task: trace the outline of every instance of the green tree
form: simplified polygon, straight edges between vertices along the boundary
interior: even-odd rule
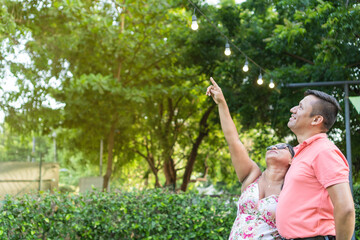
[[[267,145],[281,140],[292,134],[285,124],[290,116],[289,109],[302,98],[303,89],[291,89],[284,87],[286,83],[357,80],[359,75],[359,5],[330,1],[247,1],[238,6],[232,1],[222,1],[220,9],[197,1],[197,6],[212,20],[211,24],[198,13],[199,29],[193,33],[189,28],[193,5],[180,1],[109,1],[105,2],[89,1],[44,1],[4,2],[0,24],[1,39],[8,44],[6,49],[1,49],[1,56],[11,53],[15,46],[25,41],[25,49],[32,59],[30,64],[11,63],[11,71],[18,80],[19,92],[8,93],[3,97],[2,106],[7,112],[7,123],[23,135],[44,135],[61,126],[70,135],[69,139],[60,133],[65,148],[75,152],[81,150],[85,158],[84,162],[97,163],[99,142],[102,138],[107,148],[107,168],[104,188],[113,172],[119,179],[123,167],[140,167],[144,178],[154,177],[154,186],[169,185],[176,186],[178,178],[182,178],[181,189],[187,190],[191,175],[208,174],[214,179],[229,182],[233,173],[215,109],[210,99],[204,96],[208,77],[213,76],[222,88],[234,117],[237,121],[242,138],[248,139],[251,157],[263,165],[261,154]],[[358,128],[360,118],[351,106],[354,174],[358,172],[360,164],[358,143],[360,139]],[[223,51],[226,39],[212,26],[216,27],[263,69],[250,63],[250,72],[244,73],[241,69],[246,57],[234,48],[230,57],[224,56]],[[343,112],[330,134],[344,152]],[[343,99],[344,91],[335,87],[319,88],[333,94],[339,99]],[[64,104],[64,108],[52,109],[45,103],[51,97]],[[258,86],[255,81],[261,70],[265,80],[265,85]],[[359,86],[352,86],[349,95],[359,95]],[[277,86],[274,91],[266,87],[272,78]],[[20,107],[15,107],[12,103],[20,99],[24,100]],[[148,169],[141,165],[147,163]]]
[[[313,82],[352,81],[359,80],[359,71],[360,59],[357,53],[360,46],[359,37],[358,33],[360,20],[360,6],[356,4],[347,5],[345,2],[323,1],[311,1],[299,3],[291,2],[289,8],[285,1],[276,1],[274,7],[278,10],[281,21],[273,28],[271,36],[266,40],[266,48],[270,50],[274,55],[281,58],[282,63],[275,67],[271,72],[274,78],[281,79],[285,82]],[[352,106],[350,106],[351,114],[351,127],[353,172],[356,178],[358,178],[360,160],[357,153],[359,152],[359,136],[358,125],[360,117]],[[345,154],[345,134],[344,111],[341,111],[341,116],[330,133],[330,136],[342,150]],[[289,89],[283,88],[279,97],[279,101],[282,105],[286,105],[286,98],[292,99],[288,95],[299,96],[298,100],[305,89]],[[331,86],[318,88],[334,95],[340,102],[344,108],[343,101],[345,93],[342,87]],[[354,85],[350,87],[350,95],[360,95],[360,85]],[[279,117],[288,120],[280,110]],[[278,120],[276,127],[280,124],[284,124],[284,120]],[[295,99],[289,103],[295,104]]]
[[[255,83],[260,69],[250,62],[250,71],[246,73],[240,72],[240,66],[245,62],[244,56],[234,49],[232,54],[227,61],[222,62],[215,66],[214,74],[228,99],[230,110],[234,113],[239,113],[239,121],[245,131],[257,128],[264,130],[269,126],[275,130],[274,134],[281,138],[292,135],[286,124],[290,115],[289,111],[303,96],[304,89],[287,88],[285,84],[297,82],[352,81],[359,79],[359,41],[358,26],[360,22],[359,5],[342,2],[326,1],[306,1],[299,2],[288,0],[280,1],[247,1],[239,5],[224,4],[220,9],[215,12],[214,25],[222,25],[221,30],[229,37],[230,41],[236,45],[261,67],[265,82],[261,87]],[[359,158],[357,154],[359,150],[359,133],[358,128],[359,116],[351,105],[351,130],[354,174],[358,175]],[[345,154],[344,112],[340,112],[339,120],[329,134]],[[343,104],[344,93],[342,88],[334,87],[316,87],[333,95]],[[350,86],[350,95],[359,95],[360,85]],[[272,78],[277,86],[274,91],[266,86]],[[295,137],[291,143],[297,144]]]
[[[42,158],[42,161],[50,162],[54,162],[54,150],[52,141],[50,136],[39,136],[34,138],[34,139],[30,136],[22,135],[16,132],[17,131],[12,131],[6,123],[1,124],[0,143],[0,161],[38,161]],[[33,153],[33,147],[35,147],[35,151]]]
[[[31,65],[12,62],[12,71],[18,79],[19,92],[9,93],[5,99],[7,114],[6,120],[14,129],[25,134],[31,129],[39,134],[44,134],[57,127],[74,129],[70,143],[85,153],[94,164],[98,143],[103,138],[107,149],[107,166],[104,178],[104,188],[106,188],[114,168],[112,159],[121,157],[123,163],[134,157],[132,150],[141,155],[140,144],[130,149],[125,146],[137,135],[143,134],[145,129],[156,125],[142,119],[146,116],[150,119],[158,120],[154,143],[156,147],[152,155],[159,155],[161,166],[165,176],[167,185],[176,185],[176,172],[174,160],[175,149],[181,137],[186,132],[194,142],[193,146],[189,151],[187,159],[194,164],[199,146],[206,135],[206,121],[210,112],[205,109],[198,113],[195,109],[202,105],[204,100],[197,101],[199,93],[197,87],[205,88],[202,79],[197,83],[199,72],[192,66],[184,64],[187,59],[180,55],[184,52],[186,37],[189,33],[187,15],[182,6],[175,2],[149,1],[145,2],[131,1],[120,3],[113,1],[106,2],[32,1],[23,4],[7,0],[7,9],[17,20],[18,26],[27,30],[23,33],[17,32],[14,37],[21,38],[26,42],[26,50],[31,58]],[[53,110],[43,105],[44,99],[50,96],[65,105],[63,109]],[[20,99],[24,100],[24,104],[18,108],[11,107],[11,103]],[[193,167],[189,163],[187,170],[186,181],[189,181]],[[150,170],[156,175],[158,170],[154,171],[149,161]],[[148,107],[155,103],[156,107]],[[148,135],[144,139],[148,139],[152,136]]]

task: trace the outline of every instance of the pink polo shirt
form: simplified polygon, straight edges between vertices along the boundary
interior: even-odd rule
[[[326,188],[339,183],[349,182],[349,167],[346,159],[339,149],[328,139],[326,134],[322,133],[313,136],[302,143],[295,147],[295,155],[292,164],[287,173],[284,182],[284,186],[280,194],[276,212],[276,225],[281,236],[287,238],[300,238],[311,237],[319,235],[335,235],[335,226],[333,212],[333,205],[331,201]]]

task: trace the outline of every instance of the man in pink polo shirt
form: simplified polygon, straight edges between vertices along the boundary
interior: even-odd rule
[[[355,221],[355,215],[354,204],[349,184],[349,168],[346,159],[339,149],[328,139],[326,133],[334,124],[340,106],[335,98],[323,92],[314,90],[307,90],[304,97],[299,104],[290,110],[292,114],[287,125],[297,137],[299,145],[294,148],[295,154],[291,166],[286,175],[283,188],[280,194],[276,212],[276,222],[279,233],[285,239],[330,239],[345,240],[351,239],[354,231]]]

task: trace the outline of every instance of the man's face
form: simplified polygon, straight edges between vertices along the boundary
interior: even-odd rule
[[[298,105],[290,109],[290,111],[292,114],[288,122],[288,126],[295,134],[299,132],[300,131],[305,131],[308,129],[310,129],[311,123],[313,119],[310,115],[312,111],[313,107],[312,107],[317,100],[315,96],[311,95],[308,95],[301,100]]]

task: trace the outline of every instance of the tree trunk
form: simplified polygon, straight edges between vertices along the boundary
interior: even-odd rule
[[[115,129],[117,122],[116,120],[115,120],[112,125],[108,136],[108,149],[107,147],[108,153],[108,157],[106,173],[104,176],[103,183],[103,191],[106,191],[108,187],[109,181],[112,173],[113,163],[113,152],[115,136]]]
[[[148,160],[151,170],[153,173],[155,177],[155,186],[156,188],[161,187],[161,185],[159,181],[158,174],[158,170],[159,172],[158,168],[155,167],[155,160],[151,153],[149,156],[149,160]]]
[[[158,175],[156,173],[155,178],[155,185],[154,183],[155,188],[160,188],[161,186],[160,182],[159,181]]]
[[[135,153],[139,154],[142,157],[146,160],[152,173],[154,174],[155,178],[155,187],[161,187],[161,185],[159,181],[158,174],[159,170],[157,166],[153,155],[150,151],[148,142],[146,138],[145,138],[144,142],[144,146],[146,149],[146,155],[139,150],[135,150]]]
[[[170,131],[174,117],[174,110],[173,101],[171,98],[167,98],[167,109],[168,109],[167,113],[168,113],[165,125],[162,131],[162,144],[164,151],[162,155],[164,160],[164,167],[163,165],[164,172],[166,179],[165,185],[168,186],[172,186],[174,191],[176,187],[176,173],[174,160],[172,158],[174,144],[174,140],[171,136]],[[161,106],[160,110],[161,114],[161,116],[163,111],[162,106]]]
[[[212,106],[208,108],[202,117],[199,124],[200,127],[198,136],[192,146],[192,149],[187,162],[184,175],[183,176],[183,181],[180,189],[185,192],[190,181],[190,179],[193,169],[194,164],[198,153],[198,149],[202,141],[209,131],[208,127],[207,120],[211,112],[214,108],[217,105],[212,105]]]
[[[141,155],[145,158],[149,165],[151,172],[154,174],[155,178],[155,187],[161,187],[161,185],[159,181],[158,175],[158,171],[159,171],[157,167],[155,165],[155,161],[153,156],[150,152],[150,154],[148,154],[148,156]]]
[[[170,155],[164,162],[164,173],[166,178],[166,182],[165,185],[168,186],[172,186],[174,191],[176,187],[176,174],[175,165],[173,160]]]

